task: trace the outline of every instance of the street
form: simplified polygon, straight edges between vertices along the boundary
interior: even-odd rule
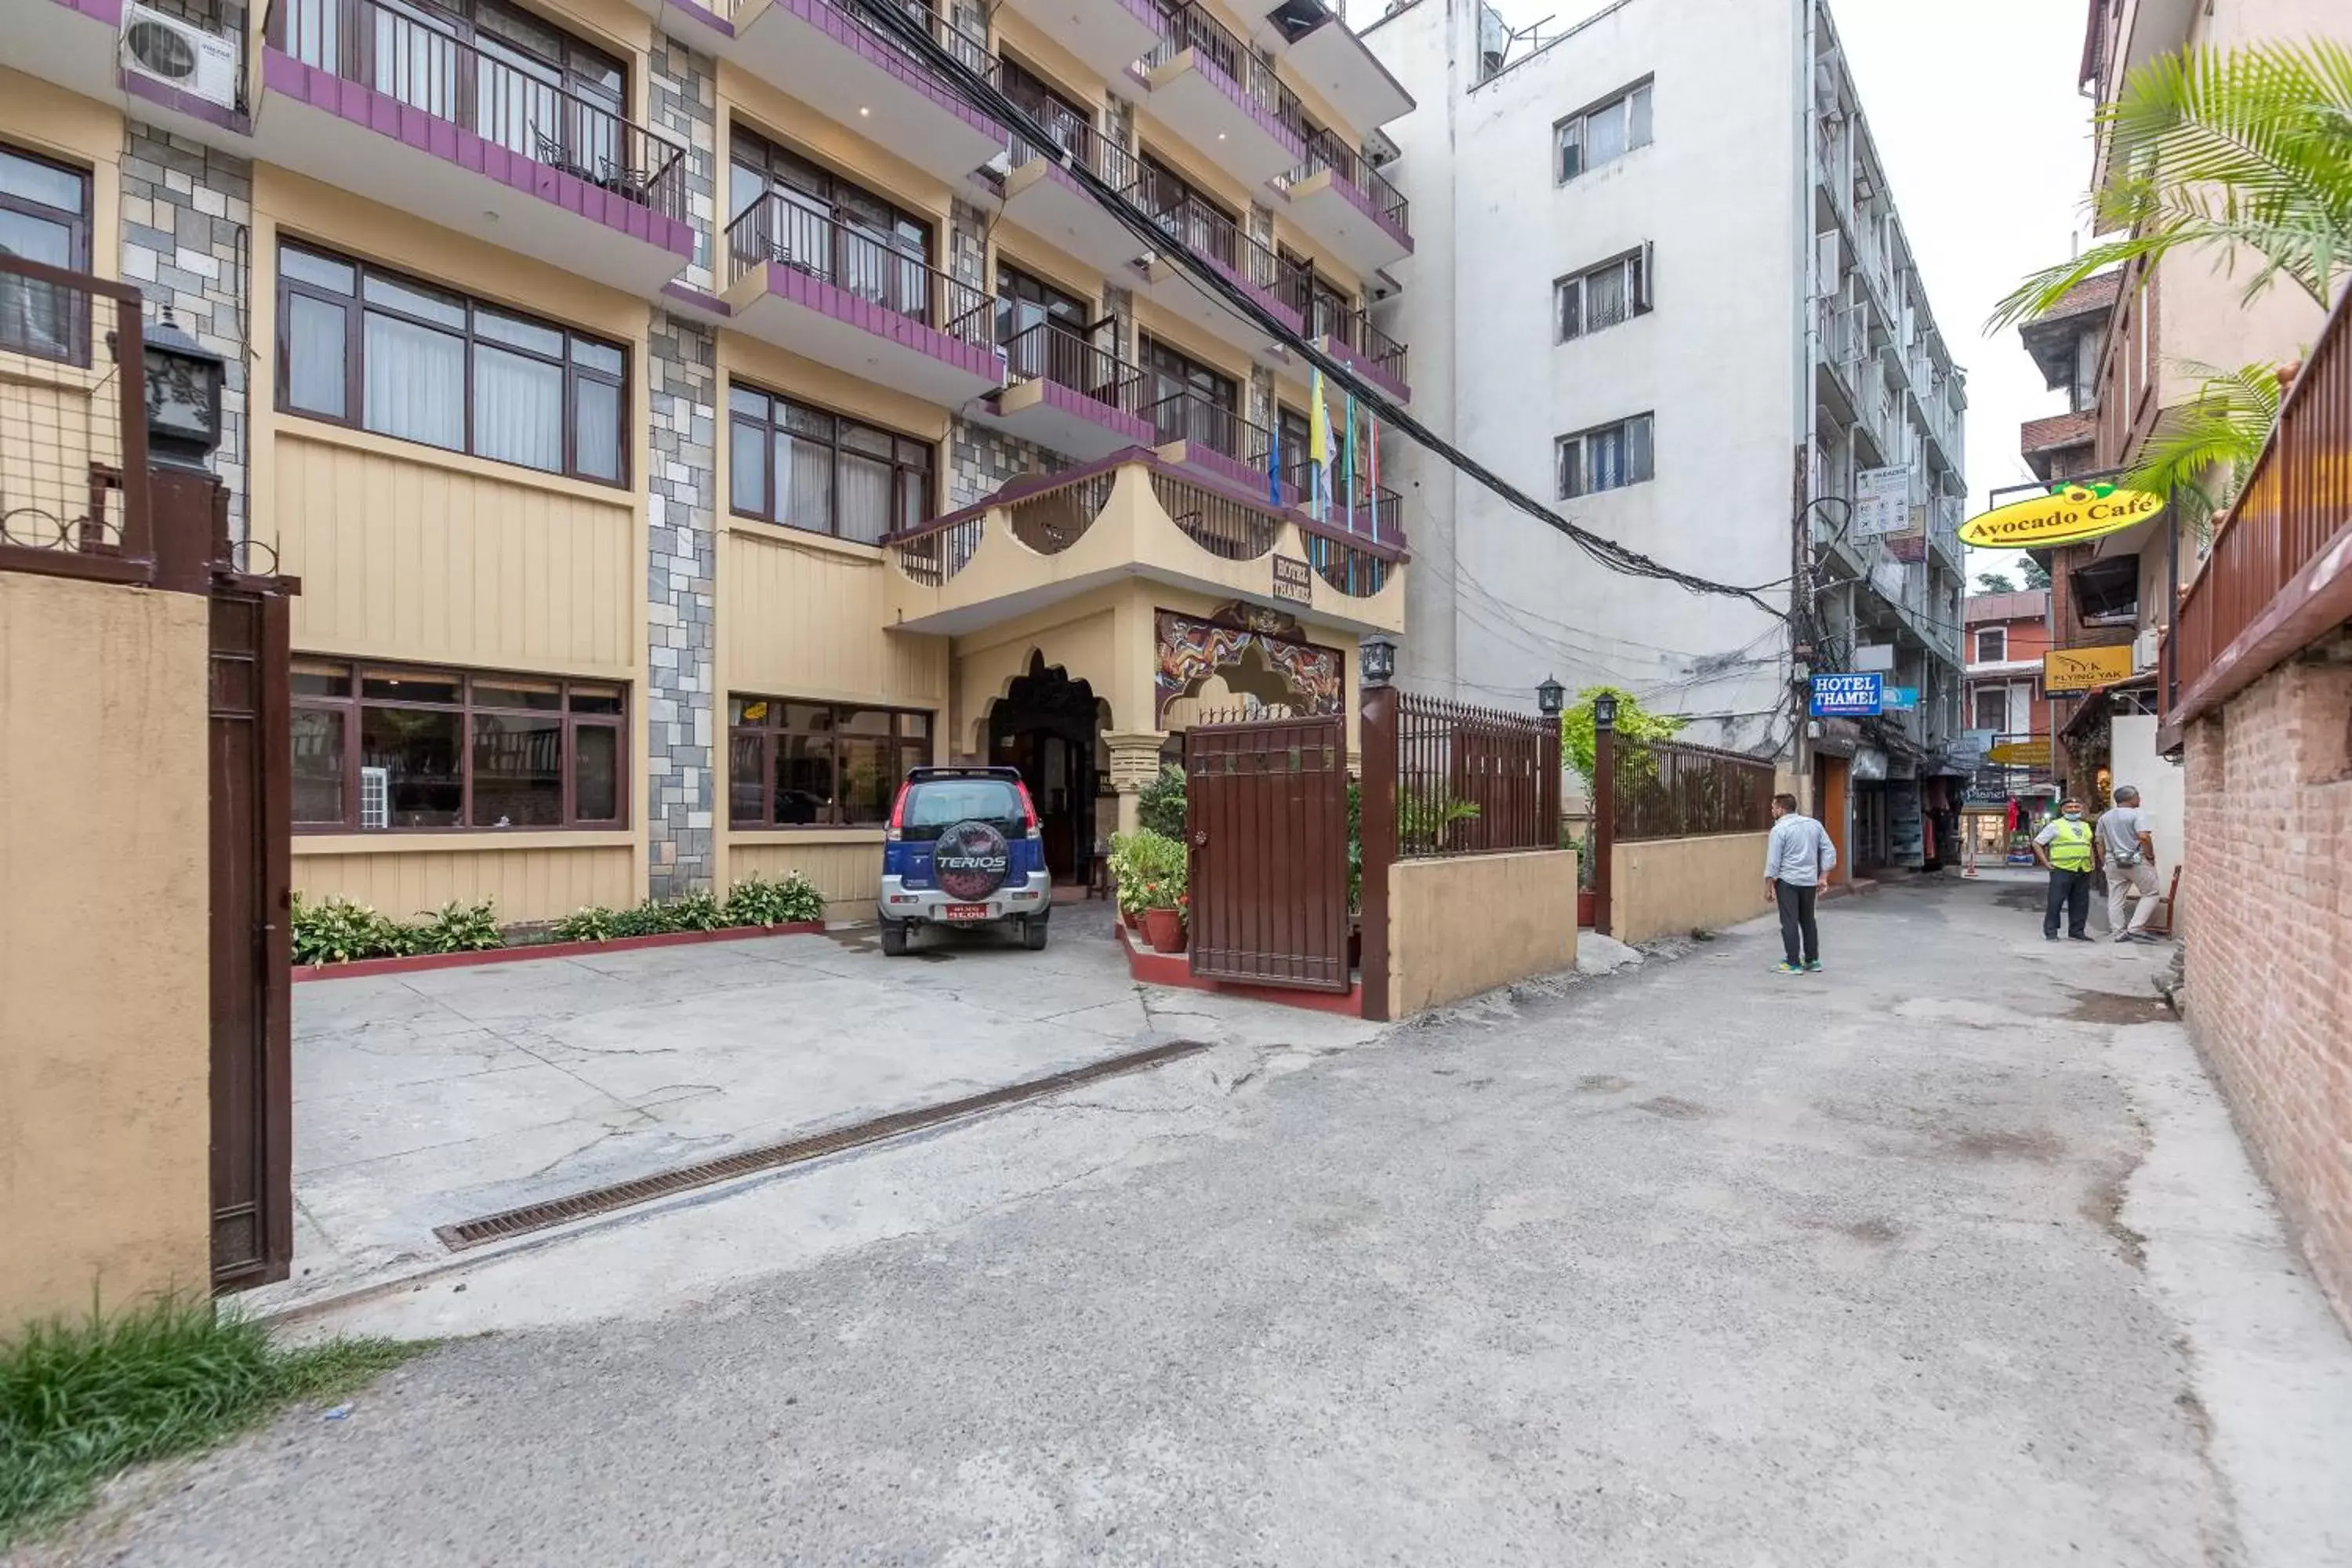
[[[1776,975],[1777,938],[1755,923],[1608,978],[1528,986],[1344,1046],[1223,1047],[1163,1070],[639,1215],[307,1324],[452,1340],[326,1419],[310,1408],[212,1458],[130,1479],[74,1533],[26,1561],[178,1564],[881,1563],[2325,1564],[2352,1562],[2352,1351],[2290,1250],[2186,1038],[2149,989],[2169,949],[2042,942],[2037,881],[2000,873],[1903,885],[1822,907],[1826,973]],[[1181,1034],[1182,1001],[1162,994],[1154,1017]]]

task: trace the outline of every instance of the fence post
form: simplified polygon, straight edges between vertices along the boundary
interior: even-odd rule
[[[1594,928],[1600,936],[1612,934],[1612,866],[1615,836],[1615,784],[1614,701],[1605,695],[1596,702],[1594,787],[1593,816],[1595,916]]]
[[[1361,1016],[1370,1021],[1388,1021],[1391,1016],[1390,987],[1390,874],[1396,858],[1399,721],[1398,691],[1391,684],[1366,685],[1360,690],[1360,847]]]

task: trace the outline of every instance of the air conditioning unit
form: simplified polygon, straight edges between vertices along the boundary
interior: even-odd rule
[[[240,59],[236,43],[179,17],[133,4],[124,6],[121,59],[127,68],[220,106],[234,109],[237,99]]]
[[[2156,668],[2159,658],[2160,628],[2151,626],[2141,629],[2136,636],[2132,644],[2132,668],[2135,674]]]

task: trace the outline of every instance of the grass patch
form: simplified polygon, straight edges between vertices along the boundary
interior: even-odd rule
[[[0,1547],[87,1507],[99,1483],[132,1464],[196,1452],[259,1423],[290,1403],[341,1396],[427,1348],[431,1343],[345,1338],[302,1348],[278,1347],[263,1326],[205,1300],[168,1300],[114,1315],[36,1322],[0,1347]]]

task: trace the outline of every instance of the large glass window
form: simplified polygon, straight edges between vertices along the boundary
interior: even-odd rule
[[[1652,416],[1646,414],[1559,438],[1558,445],[1559,498],[1566,500],[1647,481],[1654,478]]]
[[[917,527],[932,516],[932,452],[930,445],[737,384],[730,389],[730,505],[736,513],[874,545],[889,533]]]
[[[279,406],[287,411],[545,471],[618,484],[625,478],[625,353],[619,346],[356,262],[287,244],[279,251]]]
[[[730,253],[743,259],[769,258],[813,275],[902,315],[930,321],[932,315],[929,223],[801,154],[739,128],[730,143],[727,232]]]
[[[89,178],[83,172],[0,147],[0,254],[68,270],[85,270],[89,264]],[[0,350],[75,363],[87,363],[89,355],[88,297],[73,290],[15,275],[0,275]]]
[[[1652,84],[1644,82],[1612,99],[1563,120],[1556,125],[1557,145],[1556,178],[1562,184],[1652,142]]]
[[[624,826],[625,703],[619,685],[554,678],[468,673],[298,657],[292,671],[293,822],[312,830],[489,829]]]
[[[730,704],[730,820],[734,826],[885,826],[898,788],[909,769],[931,761],[931,715],[926,712],[760,697],[735,697]]]
[[[1559,341],[1566,342],[1617,325],[1651,310],[1646,250],[1636,250],[1561,280],[1556,286]]]

